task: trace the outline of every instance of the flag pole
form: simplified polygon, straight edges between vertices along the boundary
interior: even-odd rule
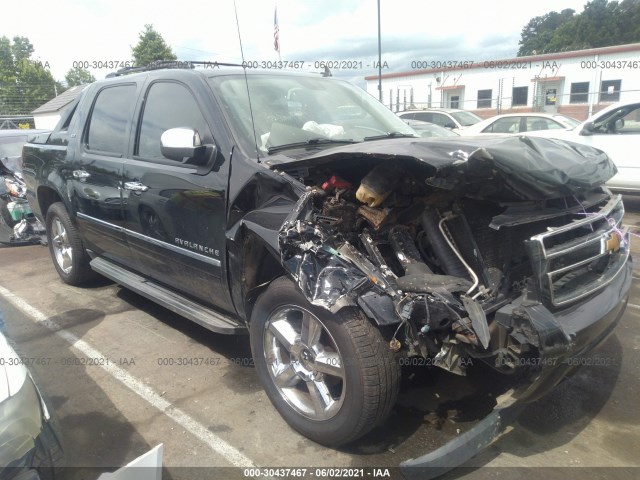
[[[280,62],[281,60],[281,55],[279,37],[279,27],[277,15],[277,2],[275,2],[274,17],[274,48],[278,53],[278,57]]]

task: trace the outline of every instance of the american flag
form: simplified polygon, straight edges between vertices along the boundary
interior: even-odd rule
[[[274,48],[279,54],[280,52],[279,39],[279,29],[277,15],[277,6],[275,7],[274,16]]]

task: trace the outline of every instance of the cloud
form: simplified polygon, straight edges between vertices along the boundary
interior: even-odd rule
[[[50,63],[53,76],[60,80],[77,61],[102,62],[111,60],[126,61],[131,59],[131,47],[137,43],[139,34],[147,23],[153,24],[180,58],[240,62],[242,58],[233,0],[177,2],[159,5],[155,0],[87,0],[31,0],[28,11],[16,8],[0,16],[0,32],[8,36],[26,35],[34,45],[36,58]],[[516,54],[521,28],[534,16],[569,7],[581,12],[583,0],[538,0],[535,4],[498,0],[479,2],[475,0],[460,0],[453,6],[445,2],[425,2],[417,0],[381,0],[383,57],[388,63],[389,71],[408,70],[413,59],[436,61],[501,58]],[[377,59],[377,9],[375,0],[325,0],[321,2],[301,2],[297,0],[277,0],[282,58],[292,60],[362,60],[367,66]],[[248,60],[278,60],[278,55],[273,49],[273,24],[274,2],[255,0],[236,0],[244,58]],[[364,67],[359,71],[336,72],[336,75],[362,79],[374,71]],[[102,78],[111,70],[89,68],[97,78]]]

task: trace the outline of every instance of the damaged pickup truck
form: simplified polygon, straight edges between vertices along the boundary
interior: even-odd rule
[[[530,402],[551,389],[571,370],[569,359],[588,353],[611,333],[625,309],[631,280],[628,234],[622,230],[623,203],[602,185],[617,171],[604,152],[580,145],[536,137],[423,139],[375,99],[344,81],[309,74],[192,68],[124,71],[88,87],[51,134],[42,135],[24,148],[25,177],[34,213],[46,222],[53,262],[64,282],[79,286],[99,273],[218,333],[249,333],[257,373],[273,405],[294,429],[319,443],[334,446],[353,441],[386,419],[398,395],[402,357],[421,357],[452,374],[463,375],[470,360],[484,363],[513,380],[512,398]]]

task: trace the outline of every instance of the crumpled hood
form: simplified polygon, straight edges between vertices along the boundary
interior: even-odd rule
[[[398,160],[417,162],[430,170],[427,183],[437,187],[478,197],[500,200],[539,200],[578,194],[603,184],[618,171],[606,154],[598,149],[563,140],[520,136],[505,137],[464,137],[452,139],[414,138],[389,139],[352,144],[325,150],[300,160],[289,161],[280,155],[273,158],[272,165],[282,162],[277,168],[287,170],[301,166],[315,165],[335,161],[356,161],[367,158],[391,161]]]

